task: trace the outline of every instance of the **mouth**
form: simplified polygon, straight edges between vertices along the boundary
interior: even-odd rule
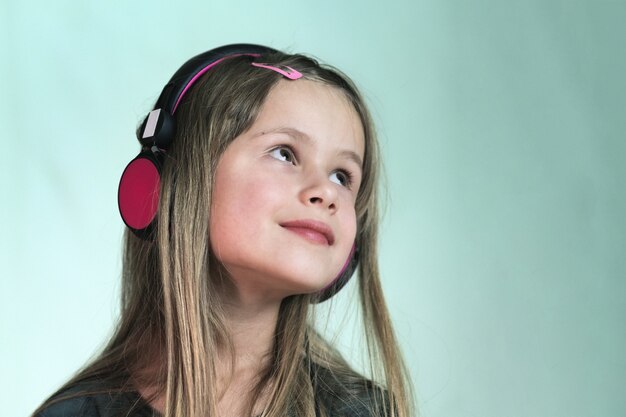
[[[321,244],[330,246],[334,243],[335,239],[331,228],[326,224],[319,221],[307,219],[295,220],[281,223],[280,226],[300,236],[313,243]]]

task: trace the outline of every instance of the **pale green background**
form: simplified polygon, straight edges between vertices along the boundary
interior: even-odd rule
[[[116,206],[116,186],[123,167],[137,151],[133,130],[173,71],[190,56],[228,42],[254,42],[313,54],[350,74],[366,94],[378,125],[389,179],[389,202],[381,238],[384,287],[416,388],[423,417],[626,416],[626,140],[626,3],[622,1],[305,1],[189,1],[3,1],[0,7],[1,239],[0,415],[26,416],[102,344],[115,318],[119,286],[121,225]]]

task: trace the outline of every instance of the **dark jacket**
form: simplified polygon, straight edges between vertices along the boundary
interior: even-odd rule
[[[161,417],[160,413],[155,410],[135,391],[121,391],[109,389],[103,382],[92,380],[79,383],[57,393],[48,401],[48,405],[33,417]],[[320,409],[326,410],[323,414],[332,417],[373,417],[372,409],[382,410],[382,401],[383,395],[381,389],[375,389],[371,382],[363,379],[355,379],[348,385],[340,383],[334,375],[324,368],[316,367],[312,371],[312,382],[314,382],[316,402],[316,413],[320,416]]]

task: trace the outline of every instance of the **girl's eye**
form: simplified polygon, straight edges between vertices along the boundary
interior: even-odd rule
[[[351,173],[347,171],[340,170],[332,173],[330,177],[331,181],[336,183],[349,189],[352,183],[352,178]]]
[[[280,146],[270,151],[270,156],[280,161],[287,162],[294,164],[296,160],[293,151],[289,148],[285,146]]]

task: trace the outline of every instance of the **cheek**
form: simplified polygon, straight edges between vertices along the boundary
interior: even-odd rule
[[[347,207],[347,209],[343,211],[341,219],[342,228],[346,234],[346,236],[351,236],[351,244],[353,243],[356,237],[357,230],[357,226],[356,209],[354,199],[346,197],[346,201],[342,203],[344,207]]]
[[[347,247],[348,249],[348,253],[351,251],[356,239],[357,227],[356,217],[354,213],[353,213],[351,217],[346,222],[347,226],[346,228],[347,230],[346,235],[351,237],[351,239],[348,239]]]
[[[342,263],[341,266],[348,259],[353,246],[355,242],[357,231],[357,223],[355,210],[352,208],[344,212],[341,217],[340,224],[341,235],[345,237],[340,241],[340,251],[342,258],[340,259]]]
[[[229,243],[232,239],[236,239],[243,232],[240,227],[242,223],[238,220],[248,218],[249,212],[247,205],[242,202],[241,195],[246,190],[241,190],[241,185],[234,181],[222,181],[218,180],[215,185],[211,203],[210,224],[211,242],[213,246],[223,246]]]
[[[217,177],[213,191],[210,220],[210,237],[212,249],[220,261],[226,261],[221,257],[237,257],[250,242],[254,236],[258,236],[271,218],[272,212],[269,206],[275,198],[271,193],[276,193],[275,187],[271,187],[265,179],[260,176],[238,175],[234,173],[225,173]]]

